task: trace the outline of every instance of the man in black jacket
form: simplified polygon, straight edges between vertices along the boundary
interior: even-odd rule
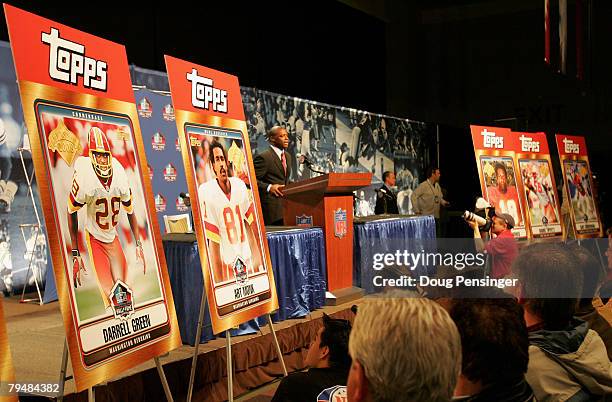
[[[274,126],[269,131],[267,135],[270,146],[267,150],[257,155],[254,160],[254,164],[264,220],[265,225],[283,225],[283,204],[282,200],[284,187],[290,182],[289,179],[291,173],[292,157],[287,151],[289,143],[288,131],[284,128],[279,126]]]
[[[377,196],[375,208],[375,214],[399,214],[396,195],[391,191],[391,188],[394,187],[396,182],[394,173],[389,171],[385,171],[382,176],[383,182],[383,186],[377,190]]]

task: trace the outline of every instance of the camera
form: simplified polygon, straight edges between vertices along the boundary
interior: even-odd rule
[[[476,200],[475,211],[471,212],[466,210],[463,215],[464,220],[476,222],[479,226],[479,230],[484,231],[489,231],[491,227],[492,223],[492,217],[495,216],[495,208],[490,205],[484,198],[480,197]]]
[[[475,222],[481,227],[487,224],[487,220],[484,218],[472,212],[466,210],[463,215],[464,220],[468,221],[472,221]]]

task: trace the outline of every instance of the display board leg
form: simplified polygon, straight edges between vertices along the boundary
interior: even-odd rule
[[[196,367],[197,363],[198,353],[201,336],[202,329],[204,322],[204,314],[207,306],[206,293],[203,289],[199,315],[196,333],[194,355],[193,353],[188,390],[186,402],[191,402],[192,394],[193,390]]]
[[[284,376],[288,375],[282,352],[275,332],[271,316],[270,314],[267,314],[267,319],[274,342],[279,360],[282,366]]]
[[[68,349],[67,342],[65,339],[63,348],[62,361],[60,370],[59,387],[57,401],[62,402],[63,401],[64,393],[65,383],[69,378],[66,377],[68,360]]]
[[[37,275],[34,275],[34,279],[38,295],[38,299],[25,299],[25,290],[27,286],[27,279],[32,267],[32,260],[34,255],[39,233],[42,229],[41,222],[34,197],[32,186],[34,175],[34,171],[28,172],[24,161],[23,152],[30,149],[18,148],[22,166],[26,180],[28,189],[28,194],[30,197],[35,217],[36,217],[36,224],[32,224],[20,225],[27,252],[27,239],[26,239],[23,231],[23,227],[35,227],[36,235],[35,242],[32,249],[28,266],[28,270],[26,274],[26,282],[24,286],[20,302],[23,303],[32,302],[36,302],[41,305],[44,304],[39,286]]]
[[[95,402],[95,392],[93,387],[89,387],[91,388],[88,388],[88,402]]]
[[[159,357],[155,357],[154,359],[160,379],[168,402],[173,402],[173,399],[165,373],[159,359]]]
[[[233,402],[233,368],[232,364],[231,341],[231,334],[230,330],[226,330],[226,349],[227,371],[228,397],[228,402]]]
[[[24,303],[35,302],[42,306],[43,300],[39,284],[39,279],[40,271],[34,272],[32,266],[36,250],[36,244],[37,244],[40,231],[40,228],[38,224],[21,224],[19,225],[26,248],[26,254],[28,251],[28,240],[25,234],[24,229],[29,228],[30,232],[30,236],[35,231],[34,239],[34,243],[32,246],[32,250],[28,253],[30,254],[28,264],[28,268],[26,273],[24,286],[22,292],[20,303]],[[32,271],[32,277],[34,280],[38,296],[38,299],[25,299],[25,293],[27,286],[28,278]]]

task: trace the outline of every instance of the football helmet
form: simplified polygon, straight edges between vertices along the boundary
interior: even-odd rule
[[[99,127],[92,127],[89,132],[88,140],[89,148],[89,155],[95,172],[100,178],[107,179],[112,176],[112,155],[109,141],[105,133]],[[96,154],[106,154],[108,158],[106,163],[99,163],[96,157]]]

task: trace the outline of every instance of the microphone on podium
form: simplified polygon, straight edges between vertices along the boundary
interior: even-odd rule
[[[312,167],[312,162],[307,156],[302,154],[298,156],[298,161],[300,164],[304,164],[308,169],[314,173],[321,174],[326,174],[325,172],[317,170]]]

